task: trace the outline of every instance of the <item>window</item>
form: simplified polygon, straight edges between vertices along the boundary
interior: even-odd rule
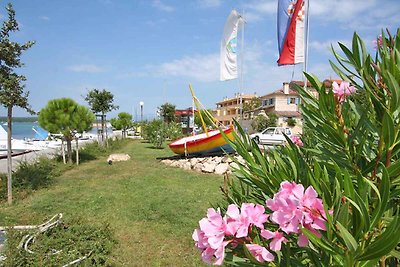
[[[288,106],[290,104],[294,104],[298,105],[299,103],[299,98],[295,97],[289,97],[287,98],[287,102]]]
[[[262,106],[269,106],[274,104],[274,98],[270,98],[270,99],[263,100],[262,102]]]
[[[274,103],[274,99],[272,98],[270,99],[269,100],[269,105],[273,105]]]

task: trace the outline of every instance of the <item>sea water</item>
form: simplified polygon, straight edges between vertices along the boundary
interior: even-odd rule
[[[33,126],[37,127],[40,125],[36,122],[13,122],[12,125],[12,137],[15,139],[33,139],[35,135],[35,133],[32,129]],[[7,122],[1,122],[1,126],[7,131],[8,127],[7,126]],[[93,129],[87,132],[94,134],[98,133],[97,132],[97,129],[93,127]],[[107,129],[109,134],[112,132],[111,129]]]
[[[35,122],[13,122],[12,125],[12,137],[15,139],[31,139],[35,136],[35,132],[32,129],[33,126],[37,127],[39,123]],[[8,128],[6,122],[2,122],[2,126],[7,132]]]

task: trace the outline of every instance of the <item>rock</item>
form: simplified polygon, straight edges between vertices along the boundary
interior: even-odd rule
[[[182,168],[186,170],[191,170],[191,166],[192,166],[190,162],[188,161],[182,164]]]
[[[224,163],[230,163],[234,161],[228,156],[225,156],[223,157],[221,162]]]
[[[112,154],[108,157],[107,161],[110,165],[114,162],[122,161],[126,161],[130,159],[130,156],[127,154]]]
[[[215,169],[215,167],[216,165],[212,163],[205,162],[203,165],[204,165],[202,169],[203,172],[209,173],[213,173]]]
[[[191,166],[195,166],[199,161],[198,158],[191,158],[190,161]]]
[[[179,167],[179,162],[178,161],[174,161],[169,165],[175,167]]]
[[[213,156],[213,161],[218,164],[221,163],[222,159],[222,157],[215,156],[214,158]]]
[[[171,165],[173,161],[168,159],[164,159],[166,160],[161,160],[161,162],[167,165]]]
[[[204,166],[202,163],[198,163],[193,166],[193,170],[200,172],[202,172],[202,170]]]
[[[215,168],[215,174],[217,174],[221,175],[225,173],[229,170],[229,164],[227,163],[222,163],[218,164]]]

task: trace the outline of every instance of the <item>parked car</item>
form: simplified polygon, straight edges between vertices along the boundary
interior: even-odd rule
[[[279,127],[269,127],[264,130],[258,133],[251,134],[250,136],[257,144],[278,145],[283,144],[287,141],[284,135],[285,134],[290,138],[292,134],[290,129],[289,128]]]

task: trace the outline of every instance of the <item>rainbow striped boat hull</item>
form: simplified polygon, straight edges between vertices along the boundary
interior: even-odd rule
[[[170,149],[175,153],[183,155],[194,154],[203,154],[221,151],[223,150],[227,151],[231,151],[232,149],[223,136],[219,130],[216,130],[208,132],[208,137],[205,133],[197,135],[192,136],[184,137],[173,142],[169,144]],[[224,133],[229,140],[234,140],[233,131],[233,127],[223,130]]]

